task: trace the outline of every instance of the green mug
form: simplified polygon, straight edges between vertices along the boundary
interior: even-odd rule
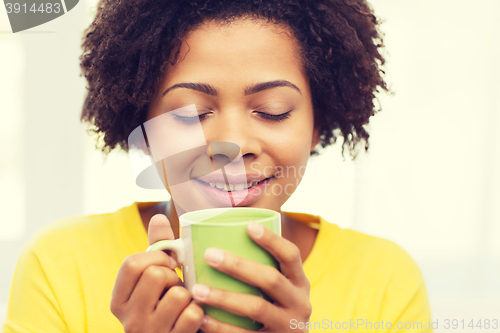
[[[281,236],[281,224],[279,212],[267,209],[244,207],[235,207],[233,208],[218,208],[195,211],[186,213],[180,216],[180,238],[173,240],[162,240],[151,245],[146,251],[159,250],[170,250],[176,253],[178,261],[182,266],[185,287],[192,293],[193,286],[198,283],[221,289],[242,293],[256,295],[271,300],[258,288],[247,284],[223,273],[207,265],[204,260],[204,253],[207,248],[214,247],[253,261],[279,268],[277,261],[266,251],[251,240],[246,231],[247,224],[251,221],[261,224]],[[250,318],[239,316],[212,306],[202,304],[206,314],[220,321],[251,330],[258,331],[262,325]]]

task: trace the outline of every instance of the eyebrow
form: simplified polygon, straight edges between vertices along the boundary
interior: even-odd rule
[[[202,83],[178,83],[168,88],[163,92],[162,97],[170,91],[176,88],[185,88],[194,90],[199,91],[206,94],[214,96],[217,96],[218,93],[216,89],[212,86],[208,84]]]
[[[257,93],[261,91],[277,87],[288,87],[292,88],[296,90],[301,94],[301,90],[297,86],[290,82],[285,80],[276,80],[267,82],[259,83],[245,88],[244,95],[246,96]],[[163,92],[162,97],[170,91],[176,88],[185,88],[194,90],[213,96],[218,96],[218,92],[212,85],[204,83],[178,83],[168,88]]]
[[[246,88],[245,91],[245,96],[248,95],[254,94],[264,90],[273,88],[278,87],[288,87],[292,88],[296,90],[301,94],[300,90],[297,86],[290,82],[285,80],[274,80],[276,81],[271,81],[257,84]]]

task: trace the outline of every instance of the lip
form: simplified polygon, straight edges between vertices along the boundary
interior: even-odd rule
[[[239,184],[248,183],[257,181],[261,181],[272,176],[266,176],[262,174],[231,174],[219,172],[213,172],[211,173],[200,177],[196,177],[196,179],[206,183],[218,183]]]
[[[257,200],[265,192],[265,188],[269,185],[271,180],[273,177],[263,178],[258,184],[251,187],[250,188],[237,191],[222,191],[215,187],[211,187],[209,183],[202,181],[201,178],[195,179],[195,183],[218,207],[228,207],[232,206],[235,207],[248,206]],[[238,184],[242,184],[241,180]]]

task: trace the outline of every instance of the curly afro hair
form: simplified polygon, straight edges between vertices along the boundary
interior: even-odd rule
[[[117,146],[128,152],[128,137],[132,130],[146,121],[147,106],[157,90],[169,59],[177,60],[183,37],[190,31],[207,21],[228,22],[237,18],[250,17],[288,26],[300,45],[305,73],[309,79],[316,127],[320,129],[322,147],[335,143],[338,137],[343,137],[342,154],[345,148],[349,150],[351,157],[355,158],[361,144],[367,151],[369,135],[365,127],[376,110],[374,104],[375,94],[380,88],[388,92],[381,67],[386,62],[380,51],[384,46],[379,26],[380,22],[374,15],[371,7],[363,0],[132,0],[100,0],[94,21],[85,32],[82,47],[84,51],[80,58],[82,72],[88,82],[88,90],[80,119],[93,125],[93,131],[103,139],[102,151],[107,154]]]

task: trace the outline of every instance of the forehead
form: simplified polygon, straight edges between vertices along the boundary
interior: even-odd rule
[[[289,29],[285,26],[254,19],[240,19],[227,24],[223,24],[215,22],[207,22],[190,32],[183,40],[176,63],[167,67],[167,84],[174,83],[180,79],[211,80],[248,80],[283,79],[287,76],[296,80],[303,76],[303,70],[299,46]]]

